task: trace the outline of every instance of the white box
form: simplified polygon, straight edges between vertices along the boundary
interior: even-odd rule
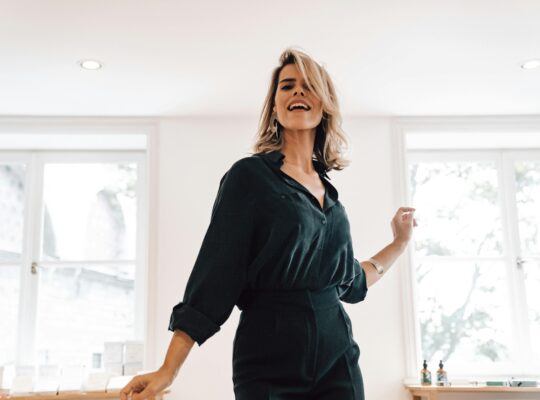
[[[138,375],[143,368],[143,363],[141,362],[134,362],[132,363],[126,363],[124,364],[123,373],[125,375]]]
[[[144,345],[142,341],[126,341],[124,347],[124,356],[123,360],[124,364],[138,362],[143,362],[144,356]]]
[[[19,365],[15,366],[15,377],[20,376],[34,376],[35,374],[35,367],[32,365]]]
[[[13,379],[9,394],[13,396],[23,395],[27,395],[33,392],[34,388],[34,376],[26,375],[18,375]]]
[[[103,359],[102,361],[104,365],[107,363],[123,363],[124,342],[104,342],[104,346]]]
[[[110,372],[104,371],[93,372],[89,373],[87,377],[84,381],[82,387],[83,391],[101,391],[105,392],[109,380],[112,375]]]
[[[104,371],[109,372],[114,375],[123,375],[123,363],[121,362],[110,362],[104,364]]]
[[[62,370],[60,378],[59,393],[63,392],[72,391],[80,391],[85,374],[86,370],[83,365],[66,365],[62,366]]]

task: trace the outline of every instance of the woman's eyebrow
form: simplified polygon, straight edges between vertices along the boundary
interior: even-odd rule
[[[290,81],[296,81],[296,79],[294,78],[284,78],[286,79],[282,79],[279,83]]]

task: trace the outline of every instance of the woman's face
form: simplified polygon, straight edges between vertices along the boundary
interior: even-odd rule
[[[280,70],[273,111],[277,113],[277,118],[280,124],[286,129],[295,130],[316,128],[322,119],[322,102],[317,98],[313,92],[309,90],[300,72],[295,64],[288,64]],[[290,109],[292,105],[302,103],[306,105],[308,109],[298,107]]]

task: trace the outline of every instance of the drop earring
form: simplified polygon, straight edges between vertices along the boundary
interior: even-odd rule
[[[277,142],[278,141],[282,138],[280,137],[281,135],[279,129],[279,124],[277,118],[277,114],[275,113],[273,113],[270,120],[270,129],[272,133],[276,138]]]

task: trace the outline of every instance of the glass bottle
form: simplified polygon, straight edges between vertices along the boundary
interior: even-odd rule
[[[437,385],[440,386],[445,386],[447,383],[448,382],[447,377],[447,373],[443,368],[443,363],[440,359],[439,368],[437,371]]]
[[[432,383],[431,377],[431,373],[427,368],[427,362],[425,359],[423,363],[423,368],[420,372],[421,378],[421,385],[431,385]]]

